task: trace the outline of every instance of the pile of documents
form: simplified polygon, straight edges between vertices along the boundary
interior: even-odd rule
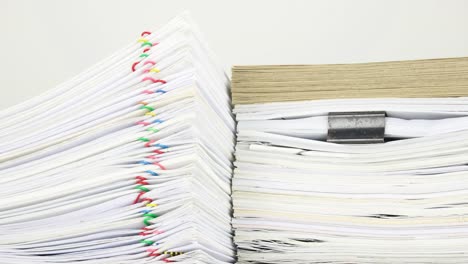
[[[183,14],[158,30],[140,34],[131,44],[100,63],[46,93],[0,113],[0,263],[36,264],[43,263],[234,263],[235,248],[232,242],[231,219],[231,164],[234,147],[234,122],[230,107],[229,80],[218,65],[189,17]]]
[[[230,83],[189,16],[184,13],[158,30],[142,32],[131,44],[84,72],[42,95],[0,112],[0,263],[19,264],[53,264],[66,263],[99,264],[161,263],[174,262],[190,264],[221,263],[354,263],[358,264],[401,263],[468,263],[468,96],[468,62],[468,58],[340,65],[234,66],[232,100],[236,105],[232,113]],[[337,116],[344,118],[343,132],[361,126],[360,135],[369,136],[367,128],[374,126],[379,144],[338,144],[333,142],[359,142],[330,137]]]
[[[326,87],[297,88],[297,84],[314,82],[319,66],[246,66],[234,68],[233,77],[233,96],[237,103],[234,110],[238,122],[235,170],[233,180],[233,196],[235,241],[239,263],[373,263],[468,263],[468,98],[433,98],[323,99],[321,95],[335,97],[333,90]],[[327,142],[330,115],[337,112],[385,111],[385,144],[339,144]],[[432,88],[424,96],[468,94],[466,75],[456,71],[468,59],[444,59],[439,70],[455,73],[439,76],[441,80],[452,79],[453,83],[448,82],[446,87]],[[361,90],[362,81],[358,81],[344,90],[343,97],[369,97],[392,97],[383,90],[373,92]],[[329,84],[352,83],[352,81],[331,71]],[[362,66],[356,68],[355,76],[364,76],[375,69]],[[435,61],[406,62],[399,65],[432,65]],[[303,80],[294,79],[293,69],[303,69],[297,76],[310,76]],[[406,89],[401,89],[400,97],[415,96]],[[372,78],[378,87],[381,82],[376,72]],[[401,83],[409,83],[413,78],[402,76]],[[395,68],[380,69],[389,76]],[[291,78],[288,84],[281,74],[286,72]],[[350,65],[341,65],[336,68],[352,70]],[[425,87],[416,85],[412,89],[422,91]],[[298,101],[315,97],[322,100]],[[449,67],[447,61],[457,66]],[[455,85],[455,80],[460,80],[459,86]],[[275,100],[279,102],[262,103]]]
[[[468,96],[468,57],[464,58],[457,58],[368,63],[346,64],[312,65],[282,65],[260,66],[234,66],[232,72],[233,104],[245,104],[270,102],[327,99],[346,98],[384,98],[393,97],[420,98]]]

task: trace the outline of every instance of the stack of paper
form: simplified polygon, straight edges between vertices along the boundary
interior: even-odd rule
[[[233,181],[233,194],[235,241],[238,247],[239,263],[453,263],[468,263],[468,98],[432,98],[406,99],[342,99],[236,105],[234,110],[238,124],[235,170]],[[385,144],[343,145],[326,142],[329,112],[351,112],[356,111],[386,111]],[[249,94],[241,88],[251,84],[254,92],[257,84],[249,81],[256,78],[256,72],[243,72],[252,79],[233,85],[234,97]],[[301,96],[293,90],[283,89],[284,101]],[[262,81],[274,86],[280,77],[272,75]],[[263,102],[268,97],[241,97],[250,102]],[[447,94],[452,96],[457,90],[447,89]],[[434,94],[443,94],[441,89],[433,89]],[[453,79],[466,78],[455,73]],[[270,95],[266,87],[262,95]],[[277,92],[273,87],[270,99]],[[239,79],[234,70],[233,80]],[[293,80],[289,87],[295,88]]]
[[[69,81],[42,95],[0,113],[0,263],[162,263],[169,262],[192,263],[234,263],[234,249],[231,231],[231,206],[230,193],[232,152],[234,147],[234,123],[230,109],[229,80],[216,62],[188,16],[184,14],[156,31],[142,33],[138,39],[125,48]]]
[[[468,58],[458,58],[404,61],[350,64],[312,65],[234,66],[232,78],[233,92],[233,104],[244,104],[270,102],[344,98],[377,98],[400,97],[421,98],[459,96],[468,96]]]

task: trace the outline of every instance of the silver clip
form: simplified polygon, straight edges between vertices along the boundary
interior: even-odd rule
[[[385,121],[386,111],[364,111],[362,112],[330,112],[328,116],[328,131],[327,142],[347,144],[359,144],[382,143],[384,142],[385,127]]]

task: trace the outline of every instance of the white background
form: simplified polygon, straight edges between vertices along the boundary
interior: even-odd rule
[[[306,0],[236,0],[230,1],[214,0],[48,0],[0,0],[0,110],[34,96],[75,75],[128,43],[137,39],[140,32],[156,28],[183,10],[190,10],[212,48],[227,69],[232,65],[251,64],[298,64],[343,63],[464,56],[468,56],[468,1],[460,0],[324,0],[320,1]]]

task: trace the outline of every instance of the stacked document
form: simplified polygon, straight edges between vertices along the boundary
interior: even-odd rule
[[[232,92],[234,104],[244,104],[270,102],[308,100],[343,98],[385,98],[390,97],[423,98],[457,96],[468,96],[468,57],[464,58],[456,58],[404,61],[347,64],[311,65],[293,65],[237,66],[233,67],[232,82],[233,88]]]
[[[183,14],[156,31],[145,31],[126,47],[81,74],[44,94],[0,113],[0,263],[164,263],[169,262],[192,263],[233,263],[235,248],[232,242],[231,221],[231,164],[234,147],[234,122],[230,107],[229,80],[219,66],[187,14]]]
[[[257,92],[242,89],[250,84],[254,87],[261,84],[241,81],[234,71],[233,93],[240,102],[248,101],[253,104],[237,104],[234,110],[238,124],[235,170],[233,181],[233,196],[235,240],[239,263],[424,263],[468,263],[468,98],[424,98],[338,99],[298,101],[303,93],[283,88],[284,99],[274,103],[261,103],[270,95],[274,98],[275,88],[270,94],[266,87],[262,92],[265,97],[246,97]],[[329,116],[335,113],[356,113],[382,110],[385,114],[384,144],[339,144],[327,142],[330,122]],[[262,82],[276,85],[277,75],[264,75]],[[461,91],[448,87],[445,93],[455,94]],[[255,79],[256,73],[247,71],[242,74]],[[429,89],[435,94],[444,94],[443,89]],[[360,93],[352,94],[352,87],[343,91],[358,97]],[[453,79],[466,78],[454,73]],[[295,87],[293,79],[290,87]]]

